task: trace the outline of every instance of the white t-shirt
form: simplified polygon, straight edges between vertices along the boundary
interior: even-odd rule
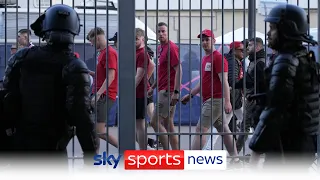
[[[93,78],[90,74],[90,87],[92,87],[93,83]]]
[[[245,61],[245,71],[247,71],[250,61],[248,56],[247,58],[246,56]]]

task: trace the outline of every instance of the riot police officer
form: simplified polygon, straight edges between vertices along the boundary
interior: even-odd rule
[[[303,9],[297,6],[289,4],[282,4],[273,8],[264,21],[269,22],[268,41],[268,46],[279,53],[269,67],[267,77],[268,86],[266,107],[261,114],[260,119],[249,146],[253,151],[266,154],[265,160],[265,164],[272,164],[274,169],[279,163],[288,166],[292,165],[305,167],[300,169],[306,169],[311,166],[315,158],[318,127],[319,125],[319,79],[318,68],[313,53],[308,52],[303,42],[310,43],[315,46],[316,42],[308,34],[308,19],[307,15]]]
[[[44,46],[37,46],[21,49],[9,59],[8,65],[5,71],[4,84],[4,88],[10,93],[18,97],[19,108],[15,110],[20,115],[15,125],[16,129],[15,140],[16,157],[22,162],[21,158],[32,158],[33,161],[41,160],[55,164],[54,162],[59,163],[63,160],[67,161],[66,147],[61,148],[59,141],[65,137],[69,126],[76,126],[76,133],[83,151],[85,160],[92,160],[97,150],[97,140],[94,123],[90,115],[90,101],[89,97],[90,83],[90,79],[87,67],[83,61],[77,58],[72,50],[75,36],[80,34],[80,20],[76,11],[72,8],[66,5],[58,5],[50,6],[31,26],[31,28],[37,36],[42,38],[48,43]]]

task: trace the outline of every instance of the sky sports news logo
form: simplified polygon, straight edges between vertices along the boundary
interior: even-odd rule
[[[157,151],[143,150],[130,150],[125,152],[123,157],[124,163],[124,169],[127,170],[226,170],[227,166],[227,151],[221,150],[199,150],[195,151],[189,150],[161,150]],[[110,166],[115,169],[117,168],[122,157],[121,155],[117,156],[111,155],[107,156],[105,152],[101,155],[94,156],[94,165],[105,165]]]

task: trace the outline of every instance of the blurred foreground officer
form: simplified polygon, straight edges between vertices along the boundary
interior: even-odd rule
[[[312,38],[307,35],[308,27],[308,20],[305,11],[299,7],[289,4],[279,5],[272,9],[265,21],[269,22],[268,43],[270,48],[278,52],[277,56],[269,67],[271,70],[266,76],[268,84],[267,99],[267,104],[265,109],[262,113],[258,124],[250,143],[250,147],[253,151],[261,153],[266,153],[265,165],[271,165],[275,169],[278,164],[289,166],[294,165],[295,167],[302,166],[293,170],[306,170],[311,166],[315,159],[319,121],[319,78],[318,69],[313,52],[308,52],[306,47],[301,44],[305,42],[315,45],[316,43]],[[285,168],[278,168],[282,171]]]
[[[78,138],[86,159],[91,160],[96,151],[97,145],[97,139],[94,126],[94,122],[90,119],[90,101],[89,97],[90,81],[88,70],[84,62],[77,58],[72,51],[72,46],[74,42],[74,37],[80,33],[80,20],[78,15],[71,7],[64,5],[54,5],[47,9],[31,26],[35,34],[47,42],[47,45],[40,47],[25,48],[18,51],[15,55],[11,57],[5,72],[4,83],[4,88],[11,93],[19,97],[19,109],[15,110],[20,116],[16,124],[15,144],[17,152],[15,155],[20,164],[27,160],[31,160],[36,163],[41,160],[41,165],[59,163],[59,166],[64,160],[67,164],[67,157],[66,148],[59,147],[59,141],[67,135],[68,126],[76,126],[77,134]]]

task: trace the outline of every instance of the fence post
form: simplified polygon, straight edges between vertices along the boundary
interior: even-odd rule
[[[320,169],[320,128],[319,126],[319,131],[317,141],[317,155],[318,161],[317,163],[319,171]],[[317,31],[318,35],[318,39],[317,37],[318,44],[317,49],[318,47],[317,51],[318,49],[318,58],[317,60],[319,64],[320,62],[320,57],[319,59],[320,55],[319,57],[320,53],[320,30],[319,32],[320,26],[320,18],[318,18],[318,33]],[[318,12],[317,10],[318,16],[316,17],[319,17],[320,13],[319,7],[320,1],[320,0],[318,0]]]
[[[250,39],[254,38],[255,24],[256,24],[255,21],[256,12],[255,1],[249,0],[248,3],[248,39]]]
[[[136,102],[135,76],[136,72],[135,67],[135,39],[136,41],[135,32],[135,0],[118,0],[118,24],[119,60],[118,59],[119,68],[118,75],[119,89],[118,93],[119,97],[118,101],[119,103],[118,107],[119,127],[119,153],[123,154],[125,150],[134,150],[136,137],[135,132],[136,105],[135,100]]]

